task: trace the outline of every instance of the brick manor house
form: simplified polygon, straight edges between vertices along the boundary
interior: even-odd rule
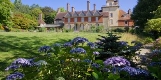
[[[117,0],[107,0],[105,5],[102,7],[101,6],[101,10],[96,10],[96,4],[93,5],[93,10],[90,10],[90,1],[87,1],[87,10],[85,11],[75,11],[75,8],[73,7],[71,7],[71,11],[69,11],[70,9],[70,5],[71,4],[67,3],[67,11],[65,12],[60,12],[60,9],[58,8],[56,16],[54,20],[55,25],[56,24],[60,23],[64,23],[64,27],[67,29],[72,29],[76,31],[83,30],[91,29],[89,28],[92,26],[104,26],[105,30],[106,29],[110,27],[118,27],[133,26],[133,21],[130,19],[131,15],[130,17],[131,13],[131,10],[129,9],[127,13],[124,11],[120,9],[119,8],[119,1]]]

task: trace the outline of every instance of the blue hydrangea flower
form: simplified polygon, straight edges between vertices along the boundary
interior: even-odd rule
[[[92,49],[93,49],[97,48],[96,44],[91,42],[88,42],[87,45],[88,46]]]
[[[5,69],[6,71],[11,70],[15,70],[19,68],[21,66],[15,65],[11,65]]]
[[[84,61],[83,59],[83,62],[90,63],[93,61],[89,59],[85,59]]]
[[[122,68],[118,71],[122,72],[121,71],[126,72],[130,75],[133,76],[138,76],[136,75],[143,76],[148,76],[149,74],[146,70],[133,68],[134,67],[131,67],[127,66]]]
[[[83,43],[88,42],[88,39],[80,37],[77,37],[75,38],[70,42],[74,45],[76,44],[77,46],[79,43]]]
[[[100,64],[94,63],[92,63],[91,66],[96,68],[100,68],[101,67]]]
[[[128,44],[127,45],[128,42],[123,41],[119,41],[119,45],[122,46],[127,46]]]
[[[117,57],[112,57],[105,60],[104,63],[105,66],[109,66],[110,65],[115,67],[116,66],[130,66],[130,62],[126,59],[122,58],[124,57],[119,56]]]
[[[50,50],[52,48],[49,46],[44,46],[40,47],[38,51],[41,52],[46,52]]]
[[[96,51],[92,53],[95,55],[99,55],[100,53]]]
[[[72,47],[73,46],[71,42],[68,42],[62,45],[65,47]]]
[[[47,62],[43,60],[40,60],[34,63],[34,64],[38,66],[43,65],[47,65]]]
[[[27,66],[33,66],[34,62],[33,59],[27,59],[23,58],[19,58],[15,60],[12,64],[12,65],[16,65]]]
[[[153,54],[157,54],[161,53],[161,50],[156,49],[152,51]]]
[[[82,48],[75,48],[71,50],[70,49],[70,53],[86,53],[86,51]]]
[[[151,66],[160,66],[161,68],[161,62],[152,62],[148,65]]]
[[[16,73],[11,74],[6,77],[6,80],[13,80],[22,79],[24,76],[25,75],[19,72],[14,72]]]

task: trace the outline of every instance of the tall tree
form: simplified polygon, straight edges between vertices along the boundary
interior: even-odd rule
[[[6,25],[10,27],[12,23],[11,19],[12,17],[12,10],[14,6],[11,2],[10,0],[0,0],[0,23]]]
[[[65,12],[67,11],[63,8],[65,7],[60,7],[60,12]]]
[[[20,0],[15,0],[14,3],[15,8],[14,12],[19,12],[29,14],[31,10],[30,11],[30,6],[29,5],[25,5],[21,3],[23,2]]]
[[[41,8],[42,11],[45,17],[46,18],[44,18],[46,23],[48,24],[52,24],[54,22],[55,14],[56,16],[56,11],[54,10],[50,7],[46,7],[48,6]]]
[[[143,30],[145,25],[146,25],[146,24],[148,20],[148,19],[152,19],[154,17],[153,10],[154,12],[161,3],[161,0],[138,0],[137,5],[134,7],[132,17],[130,17],[134,20],[135,24],[135,25],[140,26],[140,29]]]
[[[40,13],[42,13],[41,9],[39,8],[35,8],[31,10],[31,14],[30,14],[33,18],[38,19]]]

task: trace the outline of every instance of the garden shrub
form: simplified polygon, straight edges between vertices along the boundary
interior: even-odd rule
[[[106,51],[103,49],[108,49],[109,51],[117,53],[117,52],[121,50],[116,50],[116,49],[126,50],[126,42],[117,42],[117,41],[119,37],[116,36],[112,34],[109,34],[109,37],[105,37],[104,39],[110,42],[108,48],[102,48],[93,42],[89,42],[89,40],[83,37],[77,37],[65,43],[54,43],[53,45],[49,46],[43,46],[38,49],[39,52],[45,54],[42,56],[38,56],[31,58],[28,59],[24,58],[19,58],[13,61],[5,70],[9,72],[6,72],[11,74],[7,76],[6,75],[6,80],[24,79],[25,80],[127,80],[135,80],[137,76],[138,79],[147,80],[149,75],[150,75],[148,71],[142,69],[134,68],[136,67],[131,67],[131,64],[129,60],[124,56],[115,55],[110,57],[108,57],[104,60],[98,59],[95,58],[103,54],[99,52],[100,49],[104,51]],[[113,50],[113,44],[117,48]],[[136,49],[137,46],[136,45],[134,49]],[[118,46],[120,47],[118,49],[117,45]]]
[[[39,30],[38,28],[39,32],[44,32],[48,30],[45,28],[39,28]]]
[[[110,57],[115,56],[125,56],[130,59],[131,57],[135,55],[135,52],[139,50],[141,48],[142,44],[139,42],[135,41],[131,42],[135,45],[132,46],[128,45],[128,43],[124,41],[119,41],[120,38],[122,38],[116,35],[111,32],[107,33],[107,36],[102,36],[98,35],[102,38],[97,38],[98,42],[95,43],[98,45],[98,49],[100,49],[100,54],[101,52],[99,59],[103,59],[103,60]]]
[[[143,41],[144,44],[152,43],[153,41],[154,40],[150,37],[146,37]]]
[[[121,28],[117,28],[112,30],[114,32],[121,32],[119,33],[124,32],[125,32],[125,30]]]

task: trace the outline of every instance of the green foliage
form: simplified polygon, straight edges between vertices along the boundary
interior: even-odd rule
[[[44,17],[45,23],[50,24],[52,24],[56,15],[56,11],[54,10],[50,7],[49,7],[45,6],[47,7],[42,7],[41,9],[45,17],[45,19]]]
[[[10,1],[11,0],[0,0],[0,23],[5,25],[9,27],[11,27],[11,25],[10,24],[12,24],[11,17],[12,19],[12,10],[14,6]],[[9,24],[7,23],[11,23]]]
[[[152,19],[154,16],[154,14],[152,12],[156,10],[157,10],[158,6],[161,4],[161,0],[138,0],[138,2],[136,6],[134,7],[133,11],[132,18],[134,21],[136,26],[140,26],[141,29],[144,29],[144,27],[146,24],[148,19]]]
[[[39,15],[43,13],[42,12],[40,8],[33,8],[31,11],[30,15],[34,18],[38,20]]]
[[[147,24],[146,22],[147,26],[145,27],[145,31],[149,32],[154,31],[161,32],[161,26],[160,28],[161,22],[161,18],[156,18],[158,19],[154,19],[148,20]]]
[[[14,24],[13,28],[24,29],[29,29],[29,28],[37,26],[37,24],[36,20],[30,19],[28,18],[31,18],[30,15],[21,13],[15,13],[12,20]]]
[[[121,28],[115,28],[117,29],[113,29],[112,31],[121,33],[124,32],[125,32],[125,30]]]
[[[97,33],[102,32],[103,32],[104,27],[102,26],[97,26],[96,28],[96,32],[99,32]]]
[[[129,45],[128,44],[128,43],[124,41],[119,41],[119,40],[121,37],[114,34],[115,33],[109,32],[108,31],[107,36],[104,36],[98,35],[102,38],[97,38],[98,42],[97,43],[98,47],[100,50],[100,57],[98,57],[98,59],[102,59],[103,60],[110,57],[115,56],[125,56],[129,59],[131,59],[132,56],[134,56],[136,51],[140,49],[142,45],[141,43],[136,41],[132,41],[131,43],[135,44],[131,46]]]
[[[38,29],[40,33],[41,32],[46,32],[47,30],[47,29],[43,27]]]
[[[150,37],[146,37],[143,41],[144,44],[152,43],[153,41],[154,40]]]
[[[67,11],[63,8],[65,7],[60,7],[59,10],[60,8],[60,12],[65,12]]]

